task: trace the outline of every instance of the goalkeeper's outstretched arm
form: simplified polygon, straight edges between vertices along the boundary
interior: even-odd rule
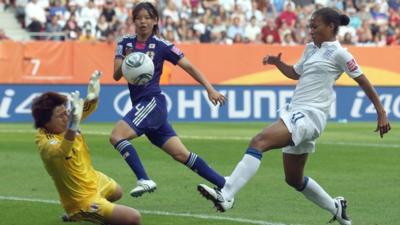
[[[99,96],[101,84],[100,86],[100,78],[102,74],[101,72],[96,70],[92,75],[89,82],[87,90],[87,95],[84,102],[82,120],[86,119],[87,117],[97,109]]]

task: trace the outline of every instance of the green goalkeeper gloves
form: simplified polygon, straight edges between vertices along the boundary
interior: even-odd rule
[[[69,116],[69,121],[68,128],[73,131],[75,131],[75,132],[79,130],[79,126],[83,111],[84,100],[80,98],[80,94],[79,91],[76,91],[71,93],[71,110]]]
[[[90,101],[97,99],[99,97],[100,87],[100,80],[99,80],[102,74],[101,72],[96,70],[93,73],[91,76],[88,86],[87,93],[85,100]]]

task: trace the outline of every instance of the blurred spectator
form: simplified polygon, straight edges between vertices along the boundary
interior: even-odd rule
[[[354,45],[354,43],[352,35],[350,32],[349,32],[345,33],[345,34],[341,42],[343,45]]]
[[[266,4],[261,4],[265,2],[263,1],[260,2],[259,6],[264,15],[264,18],[275,18],[277,14],[274,4],[272,4],[271,0],[266,0],[265,3]]]
[[[307,24],[308,23],[307,20],[301,20],[296,23],[294,31],[294,40],[299,44],[305,44],[309,42],[310,41],[308,33]]]
[[[15,16],[20,24],[24,28],[26,27],[25,20],[25,9],[29,1],[30,0],[16,0],[15,7]]]
[[[85,24],[90,23],[91,27],[93,28],[92,32],[96,31],[95,30],[94,28],[96,27],[100,14],[100,12],[95,6],[94,0],[89,0],[86,6],[84,6],[81,10],[80,19],[79,24]]]
[[[182,39],[185,43],[199,43],[199,36],[197,36],[195,30],[193,29],[188,29],[185,35]]]
[[[92,29],[89,27],[85,29],[81,34],[79,38],[79,41],[96,41],[96,38],[94,34],[93,36]]]
[[[190,27],[189,23],[188,25],[188,20],[186,18],[182,18],[179,22],[178,26],[177,27],[177,31],[176,31],[179,38],[179,39],[183,41],[184,38],[187,32]]]
[[[341,43],[342,42],[343,42],[345,34],[348,33],[352,36],[350,37],[356,37],[356,29],[354,27],[350,26],[340,26],[339,29],[337,37]]]
[[[232,40],[233,43],[236,44],[241,43],[245,43],[245,40],[244,40],[242,35],[240,33],[236,33]]]
[[[38,3],[37,4],[41,7],[46,11],[47,11],[50,5],[49,2],[49,0],[38,0]]]
[[[240,17],[234,17],[233,19],[233,23],[228,27],[227,34],[228,38],[229,38],[233,39],[237,34],[241,34],[239,35],[242,36],[244,35],[244,29],[242,25],[241,24]]]
[[[389,14],[388,23],[391,24],[392,24],[392,26],[396,27],[400,25],[400,16],[395,9],[390,8],[389,10]]]
[[[221,44],[244,43],[259,43],[288,45],[299,44],[304,44],[311,41],[307,25],[313,12],[317,9],[328,6],[336,8],[350,17],[350,24],[339,29],[338,39],[343,43],[361,45],[399,45],[400,29],[399,0],[273,0],[148,0],[154,3],[160,14],[160,35],[171,41],[183,43],[216,43]],[[81,37],[87,39],[92,40],[87,31],[91,28],[91,35],[95,36],[97,40],[109,42],[124,33],[135,34],[135,29],[132,21],[131,10],[140,0],[30,0],[16,0],[15,15],[20,22],[22,27],[26,26],[29,31],[38,32],[45,30],[50,33],[59,32],[61,26],[66,32],[67,39],[77,40]],[[60,35],[50,35],[50,39],[59,41]],[[25,15],[26,10],[30,12],[29,17]],[[37,37],[35,39],[48,39]]]
[[[395,11],[398,11],[400,5],[400,1],[398,0],[388,0],[388,3],[389,7]]]
[[[373,19],[376,24],[379,25],[387,23],[388,18],[388,14],[387,14],[383,11],[381,11],[381,5],[377,3],[375,3],[371,9],[370,13],[371,13]]]
[[[78,25],[78,21],[80,21],[81,15],[80,10],[79,12],[78,6],[75,0],[70,0],[68,4],[68,9],[64,17],[65,18],[60,18],[60,24],[63,26],[65,26],[68,20],[72,17],[74,17],[73,19]]]
[[[219,0],[219,4],[222,6],[223,10],[230,13],[231,11],[232,13],[235,5],[235,0]]]
[[[356,14],[356,9],[352,7],[351,7],[347,9],[347,12],[350,19],[349,26],[353,27],[354,29],[358,29],[361,25],[362,22],[359,16],[359,15]]]
[[[356,41],[360,44],[358,45],[368,45],[372,44],[373,39],[373,35],[370,28],[370,22],[366,20],[365,19],[362,23],[361,27],[357,30],[357,34],[358,40]]]
[[[281,41],[282,46],[293,46],[297,44],[294,42],[292,34],[287,32],[287,34],[286,32],[283,36],[282,43]]]
[[[281,12],[276,21],[278,28],[279,28],[285,23],[291,28],[293,28],[297,20],[297,15],[290,1],[288,1],[285,5],[284,11]]]
[[[63,29],[63,30],[66,34],[66,38],[70,40],[76,40],[78,39],[80,35],[80,31],[81,31],[79,27],[75,18],[75,15],[71,15],[69,19],[67,20],[66,24]]]
[[[180,18],[175,4],[173,0],[167,0],[167,5],[165,9],[163,10],[162,15],[164,18],[169,17],[170,17],[172,21],[176,24],[178,24]]]
[[[362,21],[368,21],[368,22],[372,21],[372,16],[370,12],[369,8],[366,3],[361,3],[363,4],[360,4],[359,12],[357,12],[357,14]]]
[[[267,19],[266,24],[262,29],[261,32],[261,40],[266,43],[281,43],[279,33],[273,20],[271,19]]]
[[[264,19],[264,17],[262,13],[258,8],[258,3],[254,0],[252,0],[251,5],[251,9],[247,11],[244,12],[246,12],[245,17],[246,15],[246,21],[250,21],[253,17],[254,18],[256,23],[259,24],[261,24]]]
[[[344,2],[346,1],[340,0],[332,0],[326,5],[323,6],[333,7],[339,10],[344,11]]]
[[[287,1],[285,0],[271,0],[277,13],[281,13],[283,11],[285,2]]]
[[[58,15],[54,15],[51,19],[51,21],[46,24],[46,32],[51,33],[58,33],[63,31],[63,29],[59,23],[59,17]],[[49,34],[47,39],[50,40],[59,41],[64,40],[64,35],[53,35]]]
[[[227,28],[225,23],[223,22],[221,17],[219,16],[215,16],[212,23],[211,36],[213,37],[217,36],[221,36],[222,31],[223,32],[227,32]]]
[[[117,6],[115,8],[116,15],[118,23],[121,24],[122,24],[127,20],[129,15],[129,11],[127,7],[126,6],[126,1],[124,0],[117,0]]]
[[[106,18],[104,15],[101,15],[98,22],[96,26],[96,37],[100,40],[106,40],[109,33],[113,31],[112,30],[109,24],[107,23]]]
[[[162,25],[162,29],[161,31],[163,36],[165,36],[167,31],[176,31],[177,29],[175,22],[172,19],[172,17],[168,16],[164,19],[164,24]],[[175,36],[178,34],[174,35]],[[176,39],[175,37],[174,39]]]
[[[257,25],[257,21],[255,16],[254,16],[252,17],[251,17],[250,21],[246,26],[244,32],[244,36],[247,40],[251,42],[255,42],[258,36],[259,37],[261,33],[261,28]]]
[[[114,8],[114,5],[113,0],[106,0],[106,2],[101,13],[101,16],[104,16],[106,20],[106,21],[109,25],[109,28],[113,30],[116,30],[117,24],[116,12]]]
[[[38,0],[31,0],[27,5],[25,9],[25,23],[29,32],[41,32],[44,28],[44,26],[46,22],[46,14],[44,9],[38,4]],[[40,36],[34,35],[31,37],[34,39],[40,39]]]
[[[201,43],[207,43],[211,42],[211,32],[212,28],[211,24],[208,23],[208,16],[204,15],[201,19],[202,26],[203,24],[204,26],[202,32],[200,34],[199,38]]]
[[[168,29],[164,32],[164,35],[163,35],[165,39],[166,40],[170,42],[174,42],[173,43],[177,42],[176,36],[175,35],[174,30]]]
[[[5,40],[9,40],[10,38],[6,35],[4,30],[0,28],[0,41]]]
[[[386,44],[386,35],[382,33],[377,33],[373,38],[373,42],[375,46],[385,46]]]
[[[50,17],[51,18],[55,16],[58,16],[64,20],[64,15],[65,15],[67,10],[64,5],[63,6],[61,0],[55,0],[54,3],[54,5],[50,7],[49,11]]]
[[[239,20],[239,25],[244,27],[246,20],[245,16],[240,5],[236,4],[235,3],[234,9],[232,13],[229,18],[230,19],[232,19],[229,21],[231,25],[234,25],[235,23],[235,18],[238,18]],[[229,36],[229,33],[228,34]]]

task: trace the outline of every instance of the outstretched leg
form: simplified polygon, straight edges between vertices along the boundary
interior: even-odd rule
[[[246,151],[241,161],[237,165],[232,173],[227,180],[225,186],[220,190],[215,190],[210,188],[205,185],[199,185],[198,188],[202,195],[208,199],[213,201],[219,211],[223,212],[232,207],[235,194],[255,175],[261,163],[262,152],[289,145],[291,141],[291,136],[288,130],[282,120],[278,120],[278,121],[265,128],[262,132],[255,136],[251,141],[249,147]]]
[[[218,173],[210,167],[208,165],[202,158],[195,153],[189,152],[181,141],[177,136],[175,136],[170,138],[162,145],[162,149],[171,156],[175,160],[182,163],[208,181],[221,188],[225,185],[225,178]]]

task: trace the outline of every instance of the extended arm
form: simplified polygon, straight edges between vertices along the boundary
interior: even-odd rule
[[[356,81],[366,94],[373,104],[377,112],[378,118],[376,131],[380,130],[379,131],[381,137],[391,129],[386,113],[379,99],[378,95],[376,91],[367,78],[364,74],[363,74],[353,79]]]
[[[123,59],[117,58],[114,61],[114,70],[113,77],[115,81],[119,81],[123,75],[122,72],[122,65]]]
[[[282,53],[279,53],[278,56],[274,56],[268,55],[267,56],[263,58],[263,64],[266,65],[268,64],[275,65],[280,71],[282,73],[287,77],[294,80],[298,80],[300,77],[300,75],[296,73],[293,67],[294,66],[288,65],[282,61],[281,62],[281,57]]]
[[[223,105],[225,101],[225,96],[215,90],[215,89],[208,81],[202,73],[189,62],[186,58],[183,58],[178,61],[178,65],[184,70],[207,90],[210,101],[215,105],[220,102],[220,105]]]

